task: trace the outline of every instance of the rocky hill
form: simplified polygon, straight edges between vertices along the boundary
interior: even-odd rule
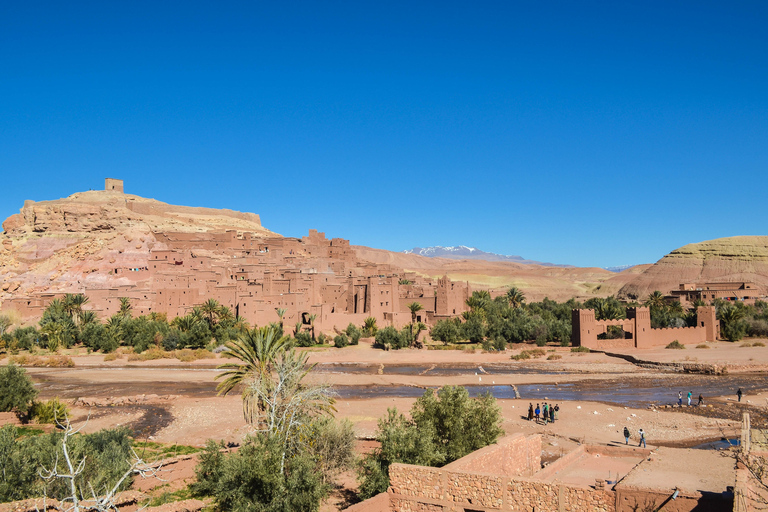
[[[689,244],[673,251],[645,270],[619,289],[619,297],[645,299],[654,289],[666,293],[677,288],[682,283],[722,282],[727,281],[738,282],[743,281],[756,283],[763,295],[768,291],[768,236],[736,236]]]
[[[138,196],[105,190],[76,193],[64,199],[36,202],[27,200],[19,213],[11,216],[2,224],[4,232],[0,236],[0,278],[2,282],[2,298],[8,297],[11,293],[28,293],[42,291],[77,291],[96,271],[114,267],[143,267],[147,265],[150,249],[159,248],[154,232],[197,232],[235,230],[252,232],[257,236],[278,236],[262,226],[258,215],[229,210],[176,206]],[[122,278],[107,276],[102,272],[98,272],[100,283],[89,282],[90,286],[114,287],[129,283]]]

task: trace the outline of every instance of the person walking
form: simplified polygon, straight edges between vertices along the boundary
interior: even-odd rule
[[[558,420],[559,418],[559,406],[557,403],[554,408],[554,420]]]
[[[691,406],[692,392],[693,391],[689,391],[687,395],[687,404],[689,407]]]
[[[623,432],[625,439],[625,445],[628,445],[628,442],[630,437],[630,433],[629,429],[625,426],[623,430]]]
[[[682,407],[683,396],[682,391],[679,391],[678,394],[678,406]]]
[[[544,424],[546,425],[548,422],[549,415],[548,414],[548,405],[549,404],[545,403],[543,405],[543,416]]]
[[[642,446],[644,448],[648,447],[646,445],[645,433],[642,428],[640,430],[639,428],[640,443],[639,441],[638,447]]]
[[[698,397],[698,401],[697,406],[701,406],[703,402],[703,397],[701,393],[700,393]]]
[[[741,402],[743,393],[741,388],[738,388],[737,394],[738,400],[740,402]]]
[[[554,423],[555,421],[555,407],[554,407],[550,405],[549,412],[549,418],[551,423]]]
[[[537,404],[535,410],[535,414],[536,422],[539,423],[540,415],[540,408],[539,404]]]
[[[529,421],[533,420],[534,414],[534,409],[532,403],[529,403],[528,415],[528,419]]]

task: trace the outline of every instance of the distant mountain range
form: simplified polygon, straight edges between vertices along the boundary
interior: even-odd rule
[[[631,265],[614,266],[610,267],[604,267],[604,269],[613,272],[618,273],[630,268],[631,268],[637,265],[634,264],[629,264]]]
[[[476,248],[461,245],[448,247],[436,246],[424,248],[416,247],[410,250],[404,250],[403,253],[408,254],[414,254],[429,257],[436,257],[461,260],[465,259],[469,259],[489,261],[506,261],[523,264],[531,264],[556,267],[572,267],[572,265],[565,265],[529,260],[517,255],[503,255],[486,252]]]

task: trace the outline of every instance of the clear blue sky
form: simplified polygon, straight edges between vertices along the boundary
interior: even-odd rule
[[[265,227],[293,237],[315,228],[358,244],[393,250],[436,245],[470,245],[489,251],[587,267],[652,262],[685,243],[741,234],[768,234],[768,1],[617,2],[222,2],[118,1],[40,3],[19,1],[0,4],[0,218],[17,212],[25,199],[48,200],[103,186],[103,177],[125,178],[127,192],[178,204],[228,208],[259,213]]]

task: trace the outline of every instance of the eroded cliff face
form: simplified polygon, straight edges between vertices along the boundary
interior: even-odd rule
[[[160,232],[200,232],[234,230],[252,233],[257,236],[279,236],[263,227],[257,214],[232,211],[170,205],[162,202],[137,196],[107,191],[89,191],[75,194],[65,199],[39,202],[26,201],[20,212],[3,221],[3,233],[0,237],[0,299],[12,294],[45,291],[80,291],[87,283],[88,287],[113,287],[132,283],[128,278],[115,276],[101,271],[116,268],[147,267],[150,250],[154,248],[162,249],[153,233]]]
[[[763,295],[768,291],[768,236],[737,236],[690,244],[671,252],[621,288],[619,292],[619,297],[637,298],[643,301],[654,289],[665,293],[678,288],[681,283],[723,282],[755,282]]]

